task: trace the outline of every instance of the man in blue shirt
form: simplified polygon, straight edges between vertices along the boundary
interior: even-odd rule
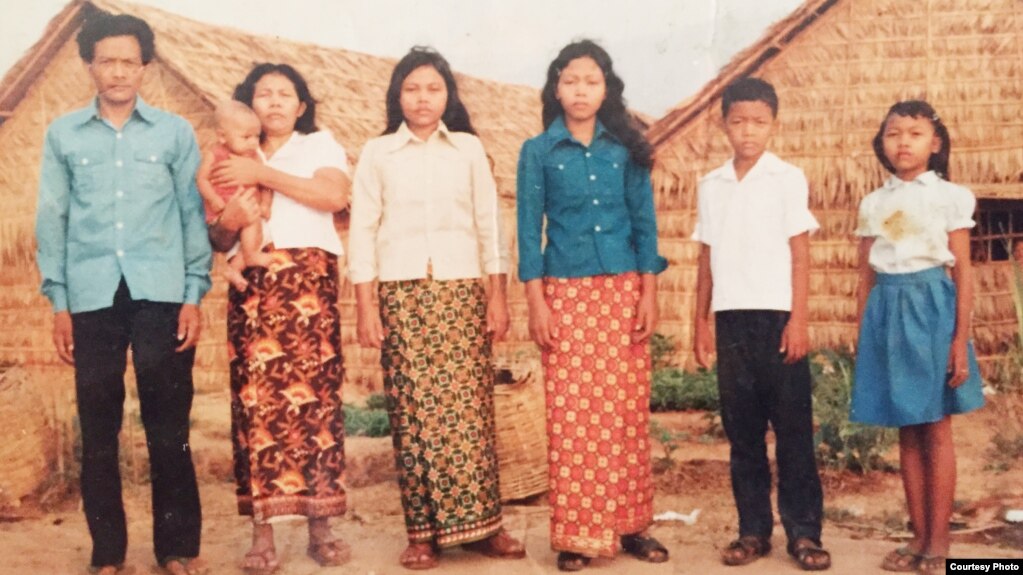
[[[95,572],[110,575],[122,569],[128,541],[118,462],[118,436],[122,422],[127,348],[131,346],[141,410],[150,455],[156,560],[170,574],[204,573],[206,565],[198,559],[201,519],[197,484],[189,446],[189,415],[193,393],[192,368],[201,327],[199,302],[210,286],[211,253],[199,195],[194,184],[199,155],[193,131],[184,119],[147,105],[138,95],[146,67],[154,55],[154,36],[147,23],[133,16],[98,13],[88,18],[77,37],[79,51],[98,92],[91,105],[56,119],[47,131],[42,162],[36,232],[43,293],[51,300],[55,312],[53,338],[59,358],[75,367],[76,396],[83,443],[81,493],[93,545],[91,564]]]

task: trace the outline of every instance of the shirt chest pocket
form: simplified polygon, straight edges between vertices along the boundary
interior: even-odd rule
[[[71,189],[80,194],[90,194],[103,187],[103,176],[110,165],[109,160],[100,153],[86,150],[69,154],[67,158],[71,179]]]
[[[163,150],[155,149],[141,149],[134,152],[129,167],[132,173],[133,181],[150,192],[154,191],[171,190],[174,186],[170,166],[171,158],[169,153]]]

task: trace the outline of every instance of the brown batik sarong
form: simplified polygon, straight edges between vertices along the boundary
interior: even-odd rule
[[[250,287],[243,293],[230,289],[228,311],[228,336],[231,359],[232,433],[239,512],[261,522],[280,516],[296,515],[318,518],[340,515],[346,511],[346,495],[342,485],[344,425],[341,398],[342,365],[338,307],[337,257],[317,248],[272,250],[273,263],[267,268],[250,268],[244,271]]]
[[[556,332],[552,349],[544,352],[550,483],[551,545],[554,550],[580,553],[589,556],[613,557],[618,552],[620,535],[639,533],[652,523],[654,486],[652,477],[649,436],[651,362],[648,343],[634,344],[631,340],[640,292],[640,276],[633,273],[574,278],[545,278],[543,287]]]
[[[486,297],[480,279],[442,281],[426,280],[382,282],[379,288],[381,315],[387,333],[381,359],[407,531],[410,542],[434,542],[441,547],[483,539],[498,531],[501,523],[493,396],[494,375],[491,360],[491,342],[485,328]]]

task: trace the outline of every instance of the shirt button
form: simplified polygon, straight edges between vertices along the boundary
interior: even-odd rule
[[[558,167],[559,170],[563,170],[564,169],[564,165],[563,164],[559,164]]]
[[[600,203],[598,199],[594,199],[592,203],[594,204],[592,205],[599,205],[599,203]]]
[[[115,225],[117,229],[123,229],[124,225],[123,222],[117,222]]]
[[[116,137],[117,139],[121,139],[123,138],[123,134],[121,132],[117,132]]]
[[[595,226],[594,230],[597,232],[599,232],[601,231],[601,227],[598,225],[599,226]]]
[[[124,255],[124,251],[119,249],[119,250],[116,251],[116,255],[119,257],[123,257]]]
[[[588,158],[591,157],[591,153],[590,152],[586,152],[584,156]]]
[[[619,164],[618,163],[614,163],[613,166],[614,168],[618,168],[619,166]]]
[[[122,198],[124,194],[123,191],[119,190],[117,190],[115,194],[117,198]]]
[[[90,161],[86,158],[82,158],[81,162],[79,162],[83,165],[87,165],[89,162]]]
[[[115,163],[115,164],[117,167],[121,167],[123,166],[123,162],[121,160],[117,160]]]
[[[155,162],[157,161],[157,157],[154,155],[150,156],[150,162]],[[617,165],[616,166],[617,168]]]
[[[589,178],[591,181],[595,181],[596,179],[596,175],[591,174],[589,177]]]

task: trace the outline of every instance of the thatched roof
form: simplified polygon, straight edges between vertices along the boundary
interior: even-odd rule
[[[148,21],[156,33],[157,61],[175,73],[184,84],[193,88],[208,104],[228,97],[254,63],[267,61],[291,63],[308,78],[314,94],[321,103],[317,113],[321,127],[328,128],[355,154],[367,139],[380,133],[384,125],[383,102],[388,80],[396,60],[274,37],[256,35],[242,30],[203,23],[151,7],[118,0],[74,0],[52,19],[41,38],[8,72],[0,83],[0,120],[9,117],[60,47],[77,32],[83,16],[96,9],[117,13],[129,12]],[[535,88],[485,80],[458,74],[460,91],[490,155],[494,157],[498,178],[513,179],[518,151],[522,141],[540,131],[539,92]],[[509,195],[513,189],[502,185],[502,191]]]
[[[688,239],[695,221],[695,197],[698,178],[727,160],[732,153],[720,128],[720,99],[725,85],[748,74],[774,83],[780,99],[779,130],[771,145],[777,154],[805,170],[811,187],[810,207],[822,226],[811,239],[811,337],[816,347],[851,346],[855,333],[856,240],[852,234],[859,200],[886,177],[874,156],[870,143],[888,107],[899,99],[922,98],[932,102],[949,127],[952,136],[951,179],[969,187],[982,199],[1023,199],[1023,3],[1019,0],[932,0],[924,3],[899,0],[807,0],[787,17],[770,27],[758,41],[738,54],[703,89],[671,110],[646,132],[656,149],[654,178],[663,250],[673,265],[663,277],[663,286],[677,307],[661,309],[684,351],[690,349],[690,330],[695,287],[695,261],[698,245]],[[996,264],[978,266],[975,335],[981,354],[990,357],[1003,352],[1011,338],[1015,319],[1003,272]]]

